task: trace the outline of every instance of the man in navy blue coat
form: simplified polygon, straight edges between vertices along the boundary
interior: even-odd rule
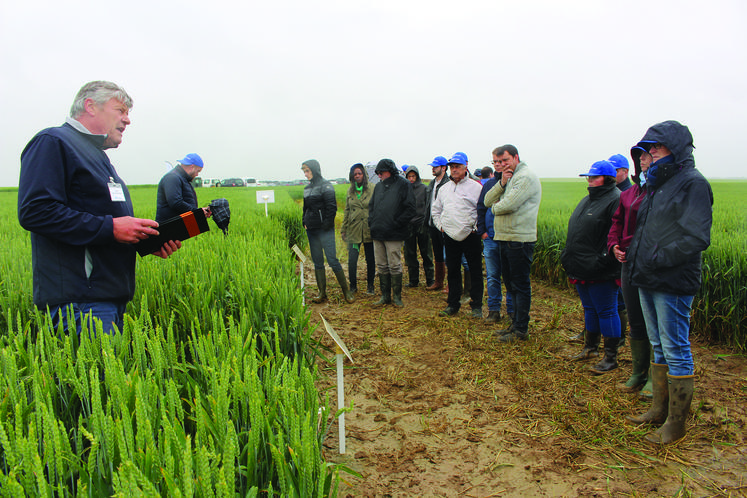
[[[105,150],[120,145],[125,128],[130,124],[129,112],[133,101],[123,88],[111,82],[94,81],[83,86],[78,93],[71,108],[70,115],[62,126],[42,130],[28,143],[21,156],[18,202],[19,223],[31,233],[34,305],[42,309],[49,309],[55,322],[66,317],[70,305],[74,311],[78,333],[81,328],[81,317],[89,314],[100,319],[105,332],[111,332],[115,325],[121,331],[126,304],[134,296],[136,252],[132,244],[157,233],[158,223],[152,220],[135,218],[129,191],[113,166]],[[155,254],[165,259],[180,247],[179,241],[169,241]]]

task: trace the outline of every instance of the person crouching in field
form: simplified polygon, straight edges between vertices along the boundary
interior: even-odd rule
[[[376,272],[373,244],[368,223],[369,211],[369,204],[373,194],[373,189],[369,184],[365,168],[360,162],[351,167],[349,176],[350,186],[347,193],[341,235],[342,239],[348,243],[348,263],[350,290],[354,295],[357,291],[357,266],[359,254],[362,248],[365,249],[365,254],[367,270],[367,295],[375,294],[374,288],[375,270]]]
[[[354,302],[354,296],[350,291],[341,265],[336,255],[334,223],[337,207],[335,192],[331,183],[322,177],[319,162],[313,159],[302,162],[302,170],[310,183],[304,187],[303,220],[303,225],[307,233],[319,294],[312,299],[316,304],[327,300],[326,287],[326,276],[324,264],[325,254],[328,262],[333,271],[343,292],[345,300],[349,303]]]
[[[684,437],[694,386],[694,365],[689,337],[689,322],[692,302],[701,282],[701,254],[709,246],[712,221],[713,194],[709,183],[695,167],[692,136],[688,128],[676,121],[667,121],[651,126],[637,145],[650,152],[653,161],[647,172],[646,195],[639,208],[635,233],[626,254],[629,265],[630,284],[638,288],[649,340],[654,352],[652,367],[653,400],[650,409],[642,415],[627,419],[635,423],[664,423],[659,429],[647,435],[645,440],[657,444],[669,444]]]
[[[415,201],[410,183],[400,173],[392,159],[383,159],[378,162],[375,171],[381,181],[375,185],[372,199],[369,205],[369,225],[374,246],[375,258],[380,281],[381,299],[373,305],[377,306],[393,303],[399,307],[404,307],[401,299],[402,281],[402,267],[401,254],[403,242],[409,234],[411,221],[415,214]]]
[[[588,184],[588,194],[576,207],[569,220],[565,247],[561,254],[561,262],[571,283],[575,285],[583,306],[586,335],[584,347],[580,353],[570,358],[572,362],[598,356],[597,350],[601,337],[604,337],[604,358],[590,370],[594,373],[602,374],[618,367],[617,354],[621,330],[621,325],[617,307],[617,300],[619,289],[617,280],[620,276],[620,262],[607,250],[607,239],[613,216],[619,203],[620,193],[616,186],[614,165],[608,161],[598,161],[593,164],[588,172],[580,175],[586,177]]]

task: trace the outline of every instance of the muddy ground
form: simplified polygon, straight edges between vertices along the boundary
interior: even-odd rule
[[[696,388],[686,438],[666,448],[651,447],[642,438],[651,428],[624,424],[625,415],[644,412],[648,405],[635,394],[621,393],[614,387],[630,375],[631,361],[628,347],[620,350],[620,369],[597,377],[587,372],[591,363],[570,363],[565,359],[582,347],[566,340],[583,328],[581,306],[573,291],[535,282],[529,341],[510,346],[494,341],[495,326],[470,317],[469,306],[464,304],[458,316],[446,318],[436,316],[445,305],[445,294],[420,287],[402,290],[405,308],[371,306],[377,299],[359,291],[355,304],[346,304],[332,274],[328,272],[330,300],[322,304],[309,303],[316,290],[313,275],[305,291],[317,329],[314,336],[322,338],[321,313],[340,335],[351,352],[354,362],[345,361],[345,404],[353,408],[346,415],[346,453],[339,454],[337,423],[332,424],[324,443],[327,461],[342,463],[361,474],[361,479],[344,473],[339,496],[411,497],[464,496],[471,497],[512,496],[747,496],[747,449],[745,443],[747,412],[747,359],[722,348],[695,342]],[[329,365],[319,364],[323,378],[319,385],[336,407],[334,356],[331,339],[324,337]]]

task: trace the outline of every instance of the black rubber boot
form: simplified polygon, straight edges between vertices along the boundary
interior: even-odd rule
[[[471,285],[471,272],[467,270],[464,270],[463,289],[463,290],[462,294],[464,298],[468,298],[470,297]]]
[[[586,330],[584,329],[577,334],[572,336],[568,338],[568,342],[585,344],[585,338]]]
[[[601,338],[601,333],[593,333],[585,329],[584,346],[581,352],[568,358],[571,361],[581,361],[599,356],[598,348]]]
[[[327,301],[326,286],[326,274],[324,269],[320,270],[315,269],[315,274],[317,283],[318,291],[318,295],[312,298],[313,303],[321,303]]]
[[[621,324],[621,335],[619,339],[619,347],[623,347],[625,345],[628,326],[628,315],[626,309],[622,309],[618,311]]]
[[[402,286],[403,274],[397,274],[391,275],[392,302],[395,306],[400,307],[404,307],[401,297]]]
[[[610,338],[605,336],[604,341],[604,356],[602,360],[590,369],[592,373],[599,375],[606,373],[617,368],[618,368],[617,355],[620,338],[616,337]]]
[[[667,418],[669,405],[668,366],[666,365],[651,363],[651,376],[653,392],[653,398],[651,406],[648,411],[638,416],[626,416],[627,420],[636,424],[648,423],[657,424],[664,423]]]
[[[375,303],[374,302],[374,306],[379,306],[389,304],[392,302],[391,296],[392,284],[392,275],[387,273],[387,274],[379,274],[381,296],[380,300]]]
[[[419,268],[413,267],[408,267],[409,280],[406,287],[411,288],[418,287],[419,281]]]
[[[688,416],[693,395],[694,385],[694,375],[682,376],[673,376],[669,375],[669,398],[668,415],[664,424],[657,430],[647,435],[645,439],[652,443],[664,445],[674,442],[685,436],[686,432],[686,421]]]
[[[630,377],[624,384],[620,384],[616,387],[623,392],[634,392],[639,390],[647,381],[650,362],[650,347],[648,339],[638,340],[630,339],[630,347],[632,359],[632,372]]]
[[[339,270],[334,272],[335,275],[342,290],[345,299],[347,303],[353,303],[355,300],[354,295],[348,287],[346,278],[343,270]]]
[[[349,287],[350,291],[354,294],[358,292],[357,283],[357,265],[353,265],[349,263],[348,266],[349,283]]]

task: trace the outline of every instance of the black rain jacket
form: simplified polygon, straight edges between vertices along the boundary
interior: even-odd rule
[[[337,210],[337,205],[335,191],[331,183],[322,177],[319,162],[312,159],[302,163],[312,171],[313,175],[309,184],[305,186],[304,191],[303,216],[303,224],[306,229],[321,229],[325,230],[334,229],[334,222]]]
[[[658,168],[656,188],[652,189],[646,186],[646,195],[639,208],[636,229],[627,254],[630,270],[630,283],[636,287],[678,295],[695,295],[701,284],[701,254],[710,244],[712,217],[713,194],[709,183],[695,167],[692,136],[688,128],[675,121],[668,121],[652,126],[646,133],[641,142],[660,142],[671,151],[674,161]]]
[[[565,247],[561,254],[561,262],[569,278],[587,281],[598,281],[613,280],[620,277],[620,264],[612,253],[608,252],[607,245],[608,233],[612,223],[612,217],[618,207],[620,196],[620,191],[613,182],[612,184],[588,188],[589,193],[576,207],[569,220]]]

